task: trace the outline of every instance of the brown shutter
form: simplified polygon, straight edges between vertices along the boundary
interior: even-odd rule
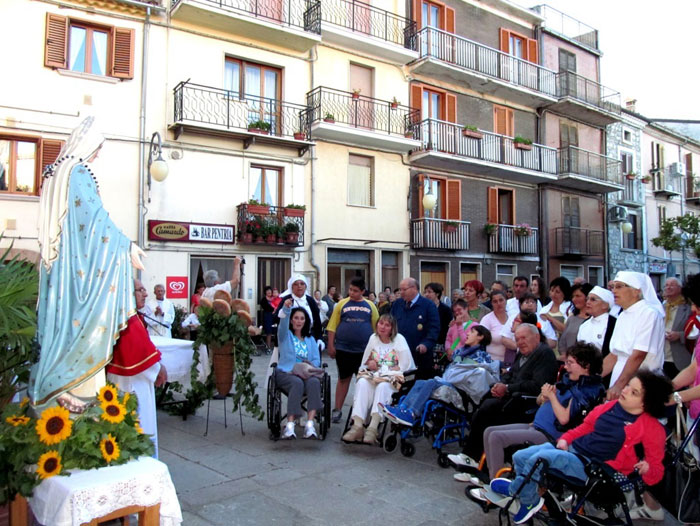
[[[499,35],[500,49],[502,52],[509,53],[509,33],[506,29],[500,28],[499,31]]]
[[[455,33],[455,11],[453,8],[445,6],[445,22],[444,31],[451,33]]]
[[[422,106],[422,99],[423,89],[421,85],[417,84],[411,84],[411,97],[410,104],[412,108],[417,109],[421,112]],[[422,119],[422,112],[421,114],[418,119]]]
[[[46,13],[46,20],[45,43],[45,59],[44,64],[46,67],[59,68],[66,68],[67,64],[66,60],[67,56],[68,30],[68,18],[64,16],[58,15],[51,13]]]
[[[579,143],[578,142],[578,131],[576,126],[572,124],[569,128],[569,137],[570,145],[578,147]]]
[[[420,30],[422,27],[422,0],[413,0],[413,8],[414,18],[416,25],[417,30]]]
[[[457,100],[455,95],[448,93],[445,94],[446,104],[446,120],[452,123],[456,123],[456,110]]]
[[[527,60],[533,63],[538,64],[538,43],[536,40],[527,38]]]
[[[63,146],[65,142],[58,140],[45,139],[41,141],[41,164],[40,168],[41,172],[50,164],[56,161]]]
[[[135,33],[133,29],[115,27],[112,31],[112,53],[111,76],[124,79],[132,79],[134,75],[134,45]]]
[[[461,180],[446,180],[446,215],[445,219],[458,221],[461,220]]]
[[[499,224],[498,203],[498,187],[488,187],[487,219],[488,223]]]
[[[502,135],[506,135],[506,108],[499,106],[494,106],[494,132]]]

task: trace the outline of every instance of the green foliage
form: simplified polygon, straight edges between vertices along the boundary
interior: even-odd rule
[[[38,291],[39,275],[35,265],[17,256],[6,262],[11,247],[3,251],[0,257],[0,410],[5,400],[9,400],[14,393],[18,382],[27,383],[29,375],[29,369],[37,357],[35,336],[37,327],[36,306]],[[0,233],[0,243],[3,237]]]
[[[250,121],[248,125],[248,129],[259,129],[264,131],[268,131],[272,128],[270,123],[263,120],[256,120],[254,121]]]
[[[462,128],[465,130],[474,132],[478,132],[478,128],[476,126],[470,125],[466,125]]]
[[[287,204],[289,205],[285,205],[285,208],[293,209],[306,210],[306,206],[302,204]]]
[[[660,235],[651,240],[654,245],[663,248],[668,251],[679,251],[685,244],[685,247],[695,252],[700,258],[700,217],[687,213],[687,214],[664,220],[661,225],[660,230]]]
[[[171,326],[171,334],[172,338],[181,339],[186,339],[189,330],[182,328],[182,323],[188,315],[188,310],[181,306],[177,305],[173,307],[175,311],[175,316]]]
[[[513,140],[514,143],[527,145],[531,145],[533,142],[532,140],[525,138],[521,136],[516,136]]]
[[[284,229],[285,232],[292,232],[297,233],[301,230],[300,229],[299,225],[295,222],[290,222],[285,224]]]
[[[331,120],[331,121],[335,120],[334,116],[332,113],[328,112],[326,112],[324,116],[324,120]]]

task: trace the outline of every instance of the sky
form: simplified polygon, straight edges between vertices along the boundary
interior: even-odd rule
[[[601,84],[620,92],[622,103],[629,98],[637,99],[637,112],[651,118],[691,119],[700,120],[700,31],[700,0],[545,0],[528,2],[524,0],[511,0],[516,4],[528,7],[544,3],[575,18],[599,31],[599,46],[603,53],[601,60]]]

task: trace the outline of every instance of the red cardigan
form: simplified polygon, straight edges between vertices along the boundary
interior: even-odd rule
[[[635,464],[639,461],[634,446],[639,443],[643,444],[645,460],[649,465],[649,470],[641,477],[647,485],[654,485],[662,480],[664,472],[664,467],[662,463],[665,451],[665,442],[666,438],[664,429],[657,419],[646,413],[642,413],[635,422],[625,427],[625,440],[622,447],[614,459],[606,462],[614,469],[626,475],[632,472]],[[571,444],[576,439],[592,432],[598,417],[612,408],[617,401],[610,401],[594,408],[579,426],[563,434],[560,438]]]

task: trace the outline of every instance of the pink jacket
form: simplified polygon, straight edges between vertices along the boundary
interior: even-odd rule
[[[449,353],[455,340],[460,340],[455,349],[464,346],[468,331],[474,326],[478,325],[478,322],[472,322],[468,324],[466,329],[464,328],[464,324],[462,323],[455,322],[448,330],[445,343],[445,351]]]

